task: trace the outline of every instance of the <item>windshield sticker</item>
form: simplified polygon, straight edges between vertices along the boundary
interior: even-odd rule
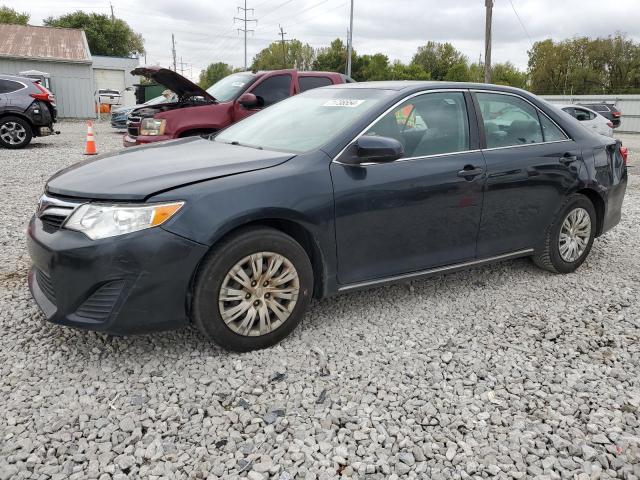
[[[232,83],[232,86],[235,87],[240,87],[244,86],[246,82],[242,82],[236,81]]]
[[[330,107],[338,107],[355,108],[359,106],[365,102],[365,100],[351,99],[334,99],[326,102],[321,106]]]

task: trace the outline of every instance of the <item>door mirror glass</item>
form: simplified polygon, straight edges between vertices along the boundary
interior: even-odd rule
[[[260,102],[259,101],[257,97],[252,93],[245,93],[239,97],[238,102],[239,104],[245,108],[256,108],[258,107]]]
[[[355,144],[355,155],[351,159],[351,164],[370,163],[385,163],[394,161],[400,158],[404,155],[404,149],[401,143],[394,138],[377,136],[362,136]]]

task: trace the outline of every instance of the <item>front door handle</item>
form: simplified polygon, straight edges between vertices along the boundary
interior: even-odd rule
[[[472,165],[466,165],[463,170],[460,170],[457,174],[457,176],[465,179],[471,181],[477,176],[481,175],[484,169],[476,167]]]
[[[566,152],[561,158],[560,156],[560,162],[564,164],[569,164],[578,160],[578,159],[577,155],[571,154],[570,152]]]

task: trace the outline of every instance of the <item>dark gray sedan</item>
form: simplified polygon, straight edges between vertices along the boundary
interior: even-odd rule
[[[229,349],[248,350],[270,346],[287,336],[301,320],[312,299],[518,257],[532,257],[537,266],[556,273],[574,272],[586,259],[595,239],[619,223],[627,181],[626,159],[618,141],[589,132],[575,119],[526,91],[494,85],[428,82],[370,82],[314,89],[280,102],[224,130],[212,138],[193,137],[137,148],[77,164],[51,177],[28,229],[30,255],[34,263],[30,279],[32,294],[50,322],[119,334],[185,326],[192,321],[205,336]]]

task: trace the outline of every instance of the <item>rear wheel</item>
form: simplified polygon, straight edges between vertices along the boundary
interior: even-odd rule
[[[305,251],[294,239],[275,229],[259,227],[244,230],[229,238],[207,256],[196,277],[192,309],[193,321],[205,336],[225,348],[237,351],[246,351],[268,347],[285,338],[300,322],[308,306],[313,288],[313,275],[311,263]]]
[[[540,267],[556,273],[569,273],[574,271],[584,262],[590,251],[594,240],[597,223],[595,209],[591,201],[585,196],[578,194],[572,194],[566,201],[559,214],[547,229],[543,246],[534,256],[534,262]]]
[[[29,144],[32,138],[33,134],[31,127],[28,122],[21,118],[12,116],[0,118],[0,145],[6,148],[13,149],[18,149],[23,148]]]

